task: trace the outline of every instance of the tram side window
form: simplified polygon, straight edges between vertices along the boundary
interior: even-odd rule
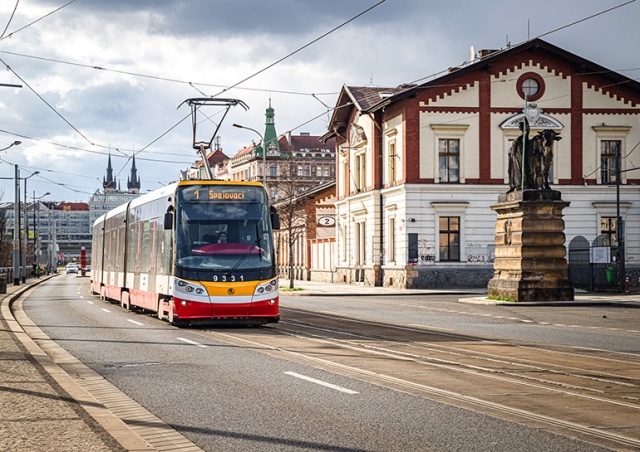
[[[127,267],[127,272],[134,273],[135,271],[136,264],[138,260],[138,226],[135,222],[129,225],[129,233],[127,255],[128,256]]]
[[[141,225],[142,233],[141,242],[140,265],[140,271],[145,273],[149,271],[150,261],[151,263],[152,243],[152,236],[151,223],[149,220],[145,220]]]

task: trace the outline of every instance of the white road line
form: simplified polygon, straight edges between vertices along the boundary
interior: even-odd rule
[[[349,394],[358,394],[358,392],[339,386],[303,375],[292,372],[286,371],[285,374],[304,380],[311,382],[333,389]]]
[[[128,319],[127,320],[128,322],[141,326],[145,325],[144,324],[140,322],[134,320]]]
[[[100,309],[105,312],[110,313],[111,311],[105,308]]]
[[[452,331],[457,331],[454,329],[448,328],[436,327],[431,325],[419,324],[411,323],[407,325],[414,327],[418,327],[422,329],[427,329],[431,330],[431,329],[435,330]]]
[[[87,303],[90,304],[94,304],[94,302],[89,300],[87,300]]]
[[[178,337],[177,339],[184,342],[194,345],[199,347],[206,348],[206,345],[201,344],[197,342],[186,339],[187,338]]]

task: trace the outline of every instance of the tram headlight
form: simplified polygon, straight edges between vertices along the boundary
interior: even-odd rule
[[[273,280],[261,284],[256,287],[254,294],[257,295],[262,295],[266,292],[267,293],[271,293],[277,291],[278,285],[277,279],[273,279]]]
[[[182,298],[186,295],[188,300],[196,300],[204,302],[208,302],[209,300],[207,289],[202,285],[195,282],[186,281],[181,279],[175,278],[174,288],[175,292],[183,295],[178,295],[178,298]]]

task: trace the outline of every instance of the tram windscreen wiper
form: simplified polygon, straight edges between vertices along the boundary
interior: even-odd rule
[[[259,242],[259,238],[257,238],[244,254],[233,267],[233,268],[226,272],[225,276],[229,277],[230,276],[237,270],[240,265],[253,250],[255,249]]]

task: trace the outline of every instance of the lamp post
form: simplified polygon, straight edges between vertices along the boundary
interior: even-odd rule
[[[523,111],[524,115],[523,121],[522,150],[521,175],[521,190],[524,190],[525,186],[525,156],[527,143],[531,126],[536,124],[541,114],[542,110],[538,108],[536,103],[528,103],[528,94],[525,92],[524,101],[524,107]]]
[[[37,227],[36,223],[37,213],[37,206],[36,202],[45,197],[51,194],[48,192],[38,197],[35,196],[35,191],[34,189],[32,198],[33,200],[33,223],[34,239],[33,243],[34,259],[34,263],[38,264],[38,253],[39,249],[37,249],[39,236]],[[39,225],[39,220],[38,223]]]
[[[13,267],[14,285],[20,285],[20,273],[19,269],[20,255],[20,244],[19,240],[20,222],[19,178],[19,168],[17,164],[14,167],[15,195],[14,200],[14,223],[13,246]],[[14,141],[12,144],[0,150],[3,151],[15,146],[20,145],[21,141]]]
[[[27,186],[27,181],[29,178],[39,174],[39,171],[35,171],[30,175],[24,178],[24,217],[25,229],[24,240],[21,245],[22,255],[21,261],[22,263],[22,282],[26,284],[27,266],[26,268],[27,260],[27,255],[29,235],[28,224],[29,226],[28,217]]]
[[[263,135],[255,129],[244,126],[237,124],[233,124],[233,127],[244,129],[246,129],[252,131],[260,136],[263,150],[263,184],[266,188],[266,149],[266,144],[264,141]]]

